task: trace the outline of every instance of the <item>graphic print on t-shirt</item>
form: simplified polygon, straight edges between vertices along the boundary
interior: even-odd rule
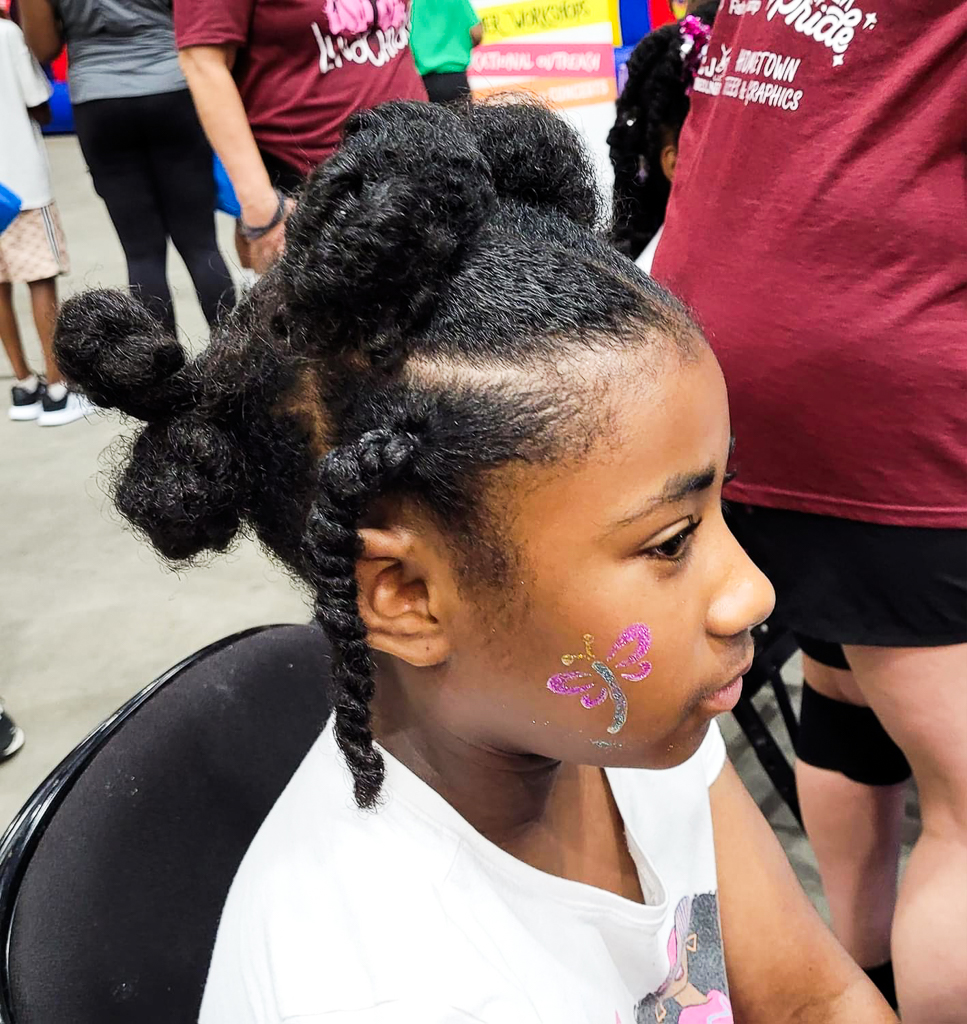
[[[804,58],[768,50],[741,47],[732,65],[732,48],[719,43],[717,52],[710,47],[693,83],[694,91],[712,96],[738,100],[747,106],[752,103],[788,111],[797,111],[804,99],[804,90],[797,88],[796,78]],[[844,66],[850,46],[859,34],[875,31],[878,23],[876,12],[862,10],[851,0],[832,0],[827,5],[808,0],[729,0],[726,11],[729,15],[749,19],[760,17],[766,21],[781,20],[790,30],[826,47],[833,68]]]
[[[635,1012],[636,1024],[734,1024],[725,972],[716,893],[704,893],[694,897],[684,896],[676,907],[674,924],[667,943],[669,971],[665,980],[657,990],[638,1002]]]
[[[409,13],[403,0],[377,0],[375,5],[368,0],[326,0],[325,7],[329,32],[325,34],[317,21],[312,21],[311,28],[319,49],[319,72],[324,75],[348,62],[356,64],[368,63],[376,67],[381,67],[395,59],[409,44]]]

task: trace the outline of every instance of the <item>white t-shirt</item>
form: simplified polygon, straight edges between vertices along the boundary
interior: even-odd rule
[[[23,210],[47,206],[52,200],[50,173],[40,127],[28,114],[27,109],[48,102],[53,90],[36,60],[29,51],[20,28],[10,20],[0,19],[0,183],[20,197]]]
[[[240,866],[223,911],[200,1014],[202,1024],[546,1024],[731,1023],[717,909],[717,886],[708,787],[720,772],[726,754],[721,734],[714,721],[700,749],[686,764],[664,771],[609,769],[606,773],[621,814],[646,901],[644,905],[593,887],[546,874],[514,858],[480,835],[428,785],[386,753],[385,803],[375,812],[359,812],[330,725],[317,741],[268,816]]]
[[[652,266],[657,248],[662,236],[663,230],[662,224],[646,246],[635,262],[637,266],[645,271],[646,273],[651,274]]]

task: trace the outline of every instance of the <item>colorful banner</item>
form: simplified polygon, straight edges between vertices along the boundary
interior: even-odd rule
[[[523,91],[537,96],[553,107],[563,110],[585,137],[595,159],[603,188],[609,188],[612,177],[606,139],[614,120],[616,92],[614,52],[616,0],[526,0],[510,3],[489,3],[479,0],[475,5],[484,28],[484,43],[474,51],[469,73],[472,92],[480,97],[502,92]]]
[[[583,27],[611,21],[611,0],[525,0],[521,2],[501,4],[479,3],[475,5],[484,27],[484,37],[487,44],[531,34]]]
[[[600,103],[613,103],[617,95],[616,82],[613,76],[609,79],[592,79],[584,81],[572,78],[535,80],[529,83],[525,91],[542,99],[550,106],[560,109],[579,107]],[[507,92],[506,87],[491,87],[475,90],[475,95],[480,97]]]
[[[531,75],[537,77],[565,76],[579,78],[597,78],[607,76],[613,68],[613,48],[610,43],[581,45],[546,43],[500,43],[477,48],[473,53],[469,74],[476,76],[512,76]]]

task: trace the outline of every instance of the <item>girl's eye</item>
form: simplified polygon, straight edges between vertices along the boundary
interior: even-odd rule
[[[687,551],[690,539],[698,527],[700,521],[695,521],[690,523],[678,533],[660,544],[647,549],[644,553],[650,556],[672,561],[679,561],[683,559]]]

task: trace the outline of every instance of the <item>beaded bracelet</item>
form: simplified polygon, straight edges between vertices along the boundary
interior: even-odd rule
[[[242,238],[248,241],[254,241],[263,237],[283,221],[285,214],[285,197],[277,189],[278,208],[270,221],[263,226],[254,227],[246,224],[240,217],[238,221],[238,231]]]

